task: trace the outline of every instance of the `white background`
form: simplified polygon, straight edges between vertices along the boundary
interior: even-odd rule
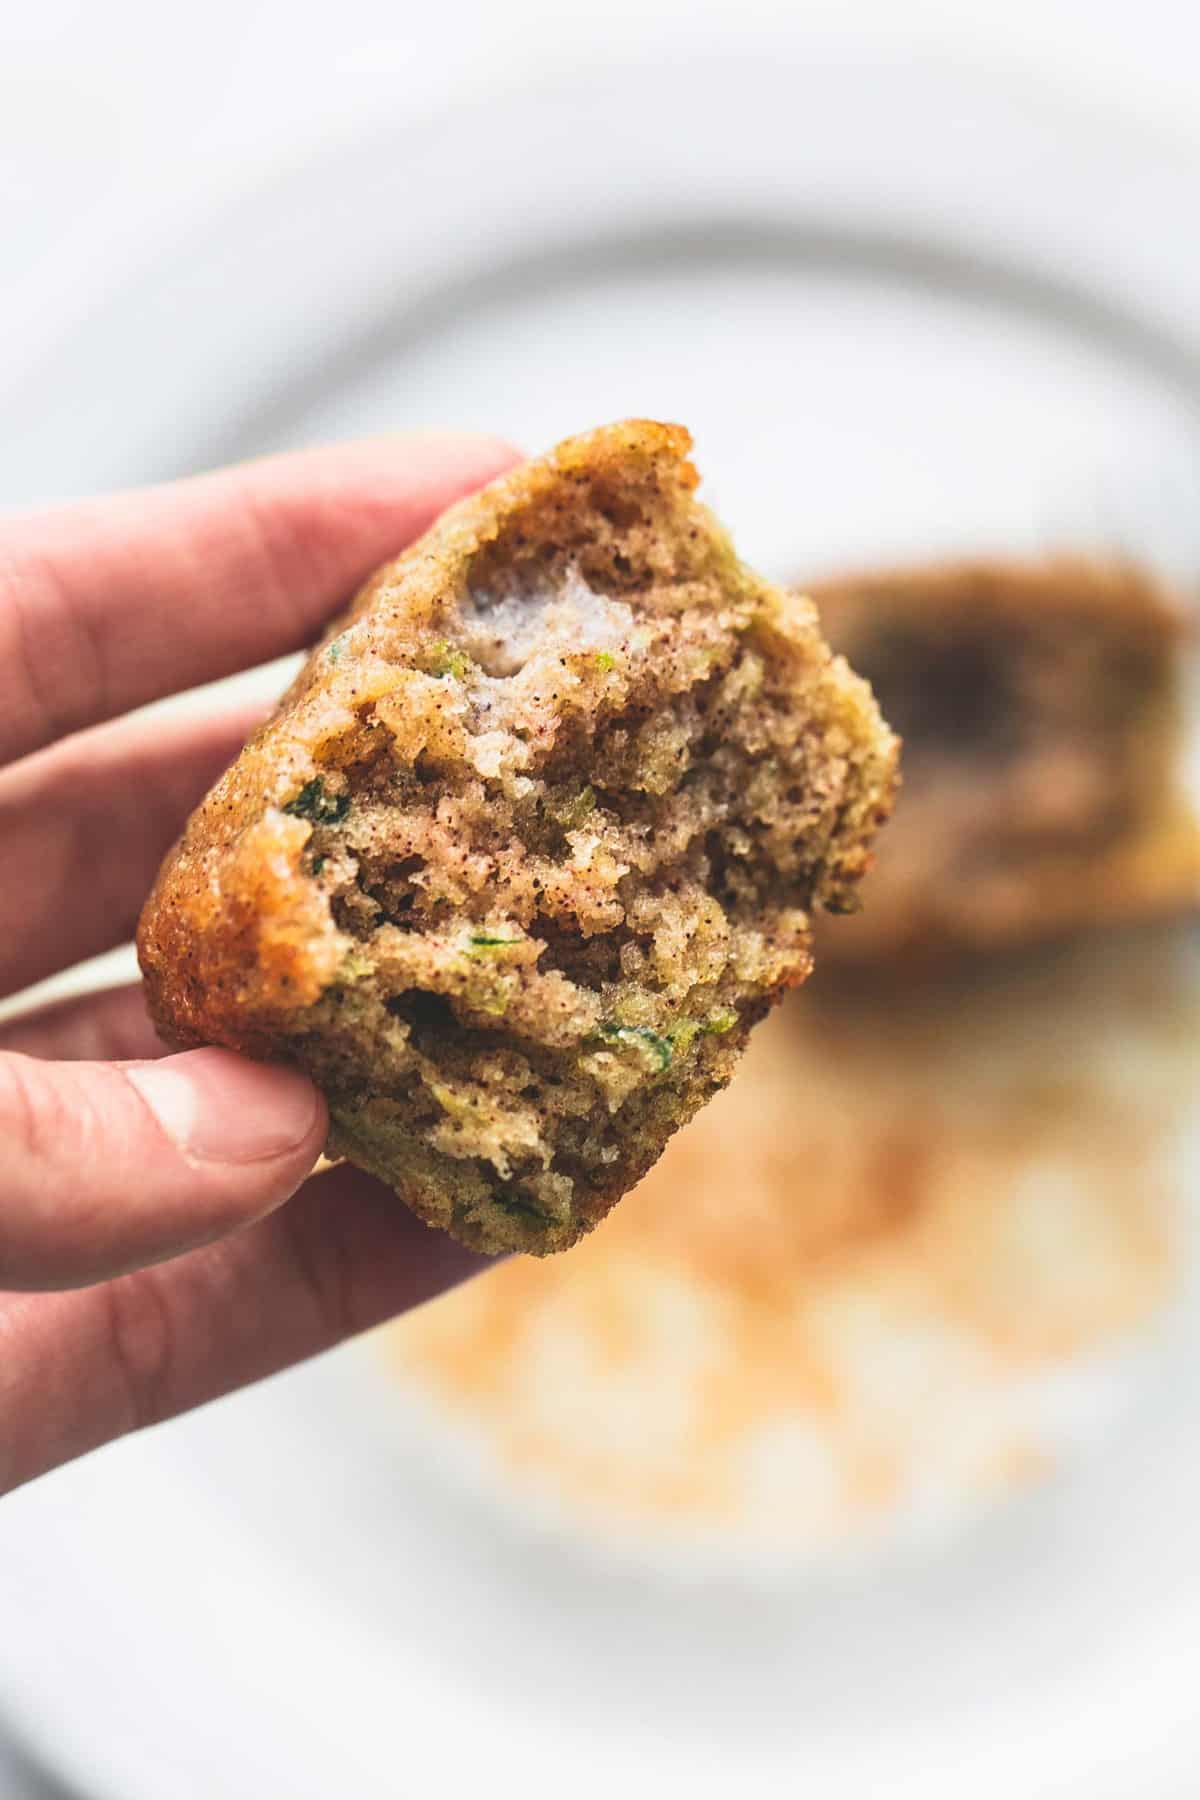
[[[2,0],[0,20],[0,310],[4,360],[18,352],[25,323],[70,306],[106,270],[143,255],[190,197],[237,184],[326,142],[356,135],[372,119],[416,119],[455,100],[608,58],[658,52],[667,82],[676,58],[699,49],[763,44],[930,54],[1040,80],[1084,102],[1135,115],[1143,124],[1200,138],[1197,86],[1200,16],[1194,0],[894,0],[587,0],[349,0],[306,6],[299,0],[208,0],[196,7],[165,0]],[[803,132],[803,96],[797,95],[796,124]]]

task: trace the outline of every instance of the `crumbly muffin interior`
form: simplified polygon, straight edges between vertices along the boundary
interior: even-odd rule
[[[848,910],[890,795],[896,749],[865,686],[828,653],[810,603],[783,595],[739,564],[723,532],[694,498],[681,435],[657,426],[575,440],[484,509],[474,499],[366,589],[347,620],[318,650],[270,723],[212,799],[190,860],[224,891],[216,939],[238,915],[236,1000],[223,1005],[213,920],[193,964],[209,991],[188,991],[187,958],[164,939],[180,893],[172,877],[142,937],[147,975],[172,964],[171,1025],[284,1053],[310,1070],[330,1099],[334,1150],[386,1178],[422,1215],[484,1251],[561,1249],[587,1230],[656,1158],[670,1133],[728,1078],[753,1022],[810,968],[810,909]],[[274,857],[281,868],[284,959],[239,909],[249,880],[262,919],[262,870]],[[252,804],[265,773],[267,805]]]

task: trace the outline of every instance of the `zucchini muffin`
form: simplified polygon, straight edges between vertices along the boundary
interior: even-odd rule
[[[825,633],[868,679],[906,745],[904,791],[872,881],[870,913],[821,945],[833,960],[878,964],[995,948],[1187,911],[1200,897],[1200,830],[1183,786],[1182,664],[1185,618],[1180,604],[1134,566],[1064,558],[1037,563],[967,563],[849,577],[813,587]]]
[[[652,1166],[671,1134],[729,1079],[753,1024],[811,969],[811,913],[851,911],[894,787],[897,746],[867,687],[823,642],[812,603],[772,587],[739,562],[724,531],[692,495],[697,481],[683,428],[635,420],[575,438],[455,506],[405,555],[378,572],[312,655],[274,713],[192,817],[143,912],[138,945],[153,1017],[175,1045],[214,1043],[305,1067],[330,1102],[330,1151],[383,1178],[421,1217],[482,1252],[552,1252],[572,1245]]]

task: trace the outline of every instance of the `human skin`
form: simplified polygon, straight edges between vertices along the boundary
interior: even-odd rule
[[[484,1262],[407,1213],[378,1182],[348,1167],[311,1175],[328,1127],[323,1099],[303,1074],[210,1048],[165,1056],[135,987],[81,997],[0,1023],[0,1493],[107,1441],[263,1377],[437,1294]],[[157,866],[191,810],[240,746],[252,721],[245,712],[178,721],[124,716],[148,702],[308,645],[375,565],[419,534],[446,505],[512,465],[517,453],[490,439],[413,435],[273,458],[171,485],[0,520],[0,839],[5,845],[0,907],[0,998],[128,940]]]

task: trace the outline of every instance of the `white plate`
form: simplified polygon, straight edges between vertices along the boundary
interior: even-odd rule
[[[377,134],[181,229],[170,251],[101,300],[70,336],[9,356],[0,493],[16,500],[147,479],[331,432],[442,421],[508,432],[531,446],[625,411],[677,414],[696,427],[712,494],[751,554],[781,572],[853,556],[1080,539],[1146,552],[1189,572],[1200,560],[1200,243],[1192,229],[1198,173],[1177,150],[949,69],[679,64],[499,101],[416,133]],[[69,1469],[8,1500],[0,1513],[0,1704],[33,1744],[90,1792],[127,1800],[475,1792],[481,1782],[522,1793],[777,1792],[784,1781],[823,1795],[1180,1794],[1200,1755],[1192,1675],[1200,1602],[1199,1314],[1186,1307],[1147,1350],[1134,1422],[1068,1479],[921,1560],[828,1584],[778,1588],[637,1579],[507,1525],[413,1455],[376,1357],[360,1345]]]

